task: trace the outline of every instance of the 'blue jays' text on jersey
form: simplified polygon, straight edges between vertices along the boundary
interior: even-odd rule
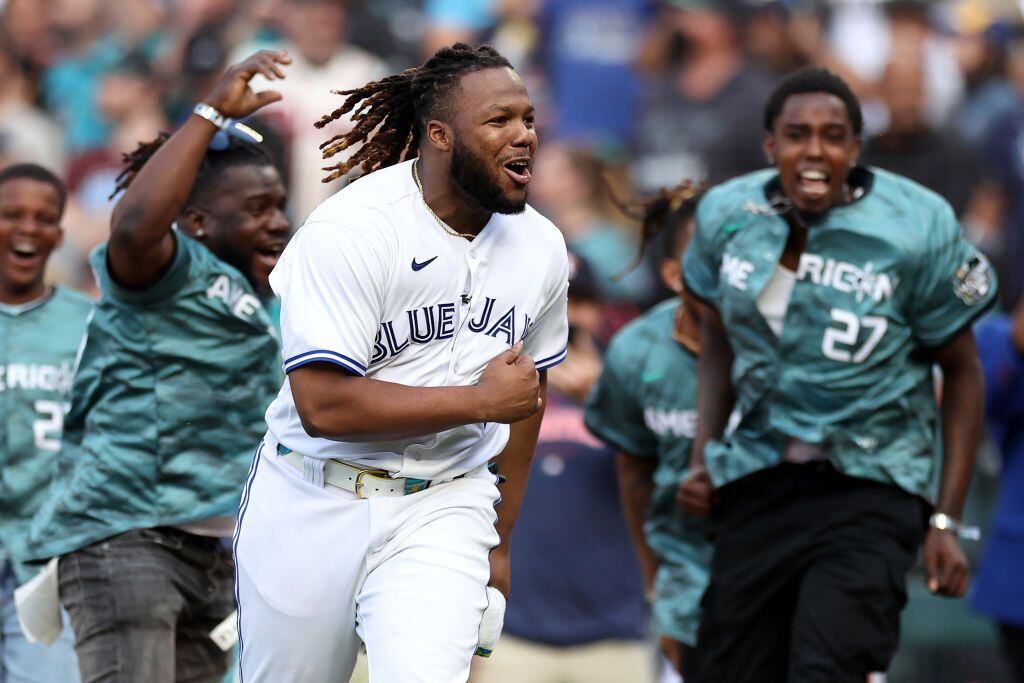
[[[89,325],[75,380],[54,490],[32,525],[31,552],[37,559],[62,554],[132,529],[181,524],[236,512],[254,444],[264,430],[263,413],[280,380],[279,345],[268,314],[246,278],[199,243],[175,231],[176,251],[172,265],[157,283],[143,290],[126,290],[113,280],[106,264],[106,244],[98,248],[90,258],[103,294]]]
[[[781,336],[777,338],[758,311],[757,300],[779,262],[789,231],[784,219],[766,210],[767,196],[775,193],[776,173],[770,170],[742,176],[711,190],[698,207],[698,230],[683,259],[686,285],[695,295],[715,306],[722,316],[734,353],[732,380],[742,420],[734,434],[706,449],[707,467],[717,486],[779,462],[789,437],[823,446],[841,472],[897,485],[908,491],[930,498],[934,463],[941,449],[928,348],[948,342],[990,306],[996,298],[996,278],[986,259],[963,239],[951,207],[941,197],[907,179],[876,169],[858,169],[853,175],[865,191],[859,199],[834,209],[810,226]]]
[[[20,583],[28,580],[34,572],[22,563],[31,520],[44,500],[56,470],[64,419],[69,403],[75,359],[83,338],[93,302],[76,292],[58,286],[46,297],[22,306],[0,305],[0,454],[0,566],[6,554]]]
[[[566,358],[568,261],[564,240],[555,226],[529,206],[519,215],[494,214],[473,241],[445,233],[421,197],[409,161],[385,168],[357,180],[318,206],[290,242],[269,280],[280,299],[284,368],[288,373],[310,362],[328,362],[351,374],[415,387],[468,386],[476,383],[489,361],[520,341],[540,371]],[[495,423],[469,424],[422,437],[386,441],[350,442],[310,437],[302,427],[287,378],[266,414],[270,439],[309,458],[335,458],[385,470],[400,476],[431,480],[455,477],[483,464],[501,452],[508,440],[509,426]]]
[[[663,302],[616,334],[609,347],[601,377],[588,400],[585,412],[586,425],[595,435],[619,451],[638,458],[655,458],[654,488],[645,526],[646,542],[660,559],[653,610],[654,626],[659,633],[693,646],[699,621],[699,602],[707,586],[711,549],[703,520],[685,515],[676,503],[676,491],[688,468],[697,419],[697,359],[672,337],[679,302],[675,299]]]

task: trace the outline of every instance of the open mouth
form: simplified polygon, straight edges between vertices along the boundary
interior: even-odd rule
[[[828,196],[830,189],[829,175],[825,172],[820,170],[804,170],[797,173],[797,183],[801,193],[810,198],[818,199]]]
[[[15,264],[26,266],[35,265],[41,255],[41,250],[38,244],[30,242],[16,242],[11,245],[10,253],[12,254]]]
[[[530,158],[522,158],[509,161],[503,164],[503,168],[512,180],[519,185],[528,185],[531,179],[530,162]]]
[[[254,254],[254,259],[268,270],[272,270],[276,265],[283,250],[283,246],[271,246],[257,249]]]

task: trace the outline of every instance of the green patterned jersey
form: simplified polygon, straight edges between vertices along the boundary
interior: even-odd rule
[[[0,564],[9,559],[20,582],[28,580],[33,572],[20,562],[24,557],[30,522],[42,503],[55,472],[63,425],[70,395],[75,358],[82,341],[92,302],[80,293],[58,287],[47,297],[22,306],[0,305],[0,414],[4,417],[0,421]]]
[[[685,515],[676,504],[676,491],[687,470],[696,426],[697,358],[684,349],[672,336],[678,300],[670,300],[659,305],[621,330],[613,339],[606,355],[603,372],[585,407],[585,424],[595,435],[619,451],[635,457],[655,459],[657,463],[653,478],[654,487],[645,525],[647,543],[658,557],[661,565],[656,583],[654,613],[656,630],[687,644],[694,644],[699,614],[699,602],[706,586],[711,552],[702,520]]]
[[[934,465],[941,451],[931,367],[925,351],[951,339],[988,308],[996,298],[996,279],[986,259],[963,239],[951,207],[940,196],[902,177],[876,169],[857,169],[855,179],[865,192],[853,202],[834,209],[810,226],[780,338],[776,337],[758,310],[757,301],[779,262],[789,233],[785,220],[767,210],[768,196],[776,194],[777,174],[769,170],[741,176],[708,192],[697,209],[697,231],[683,259],[687,288],[720,311],[735,356],[732,378],[742,419],[736,431],[723,441],[709,443],[705,453],[710,476],[718,486],[779,462],[790,437],[822,446],[840,472],[893,484],[931,499]]]
[[[72,404],[66,423],[55,488],[32,526],[32,554],[38,558],[62,554],[131,529],[178,524],[235,513],[252,453],[265,428],[263,414],[281,382],[279,346],[269,315],[244,276],[197,242],[177,232],[173,264],[157,283],[141,291],[122,288],[112,278],[106,265],[106,245],[101,245],[90,258],[103,294],[90,323],[74,383]]]

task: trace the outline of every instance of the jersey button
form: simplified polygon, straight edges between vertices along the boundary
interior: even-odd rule
[[[470,250],[469,254],[471,258],[475,259],[477,257],[477,253],[475,249],[471,250]]]

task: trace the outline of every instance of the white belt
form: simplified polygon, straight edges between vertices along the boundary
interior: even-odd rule
[[[411,480],[417,483],[410,487],[406,478],[392,478],[386,470],[362,468],[332,459],[324,459],[323,482],[353,493],[362,498],[377,497],[400,497],[426,488],[427,483],[420,480]],[[280,456],[286,463],[300,471],[304,471],[304,456],[295,452],[289,452]]]

